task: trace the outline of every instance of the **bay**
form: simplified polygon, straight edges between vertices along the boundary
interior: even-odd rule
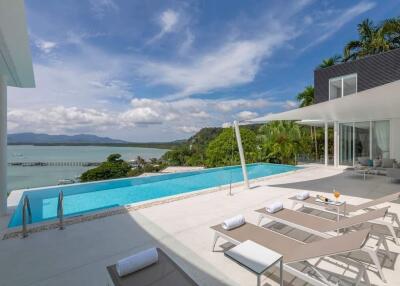
[[[138,156],[148,159],[153,158],[160,158],[167,150],[163,149],[132,147],[93,146],[43,146],[21,145],[10,145],[7,150],[8,152],[8,162],[101,162],[106,160],[107,156],[113,153],[120,153],[125,161],[134,159]],[[57,184],[59,180],[66,179],[74,179],[85,171],[94,167],[70,166],[31,166],[27,167],[17,166],[8,166],[8,191],[19,189],[48,186]]]

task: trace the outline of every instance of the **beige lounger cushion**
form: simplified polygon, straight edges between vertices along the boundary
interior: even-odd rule
[[[282,220],[317,231],[322,232],[335,231],[335,230],[347,228],[359,225],[375,219],[383,218],[388,209],[388,207],[384,208],[375,210],[351,217],[342,217],[339,222],[332,220],[315,216],[301,212],[288,209],[283,209],[277,212],[273,213],[268,213],[264,208],[256,210],[256,212],[266,215],[271,218],[276,218]]]
[[[161,249],[157,248],[159,261],[154,264],[143,269],[123,277],[119,277],[116,268],[115,264],[107,267],[108,272],[112,281],[115,286],[131,286],[135,285],[148,286],[155,286],[159,285],[168,286],[172,286],[181,285],[186,286],[193,285],[197,285],[175,262],[164,253]]]
[[[283,255],[283,263],[289,263],[303,261],[314,258],[333,255],[342,253],[346,253],[361,249],[369,235],[369,229],[353,232],[343,235],[313,242],[307,244],[275,232],[246,222],[245,224],[235,229],[229,231],[225,230],[219,225],[212,226],[211,228],[219,233],[224,235],[240,243],[247,240],[251,240],[263,246],[279,253]]]

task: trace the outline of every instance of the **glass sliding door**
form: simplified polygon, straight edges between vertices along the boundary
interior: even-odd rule
[[[377,159],[388,158],[390,157],[390,124],[388,120],[383,120],[385,121],[378,121],[372,122],[372,155],[373,159]]]
[[[357,162],[359,158],[374,159],[390,158],[390,120],[384,120],[382,121],[373,121],[349,123],[339,123],[339,165],[352,165]]]
[[[369,158],[370,156],[370,123],[369,121],[367,122],[358,122],[354,123],[355,143],[354,152],[355,150],[355,161],[356,161],[361,157],[365,158]]]
[[[340,124],[339,125],[339,164],[342,165],[353,165],[353,145],[354,147],[353,140],[353,123],[342,123]]]

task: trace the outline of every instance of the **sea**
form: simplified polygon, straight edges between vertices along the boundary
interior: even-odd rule
[[[168,150],[164,149],[129,147],[95,146],[43,146],[21,145],[10,145],[8,148],[8,162],[101,162],[105,161],[108,155],[115,153],[121,154],[124,160],[132,160],[139,156],[145,159],[155,158],[159,158]],[[57,185],[59,180],[74,179],[78,177],[87,170],[94,167],[70,166],[12,166],[8,165],[8,191],[21,189]]]

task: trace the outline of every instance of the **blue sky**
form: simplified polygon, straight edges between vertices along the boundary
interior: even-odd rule
[[[324,58],[341,53],[345,43],[357,38],[356,25],[364,19],[369,18],[376,22],[395,16],[400,7],[400,1],[314,1],[310,0],[284,1],[194,1],[72,0],[57,1],[47,0],[25,0],[36,83],[36,89],[9,89],[9,132],[44,132],[52,134],[66,134],[89,133],[134,141],[164,141],[186,138],[205,126],[220,126],[235,119],[242,120],[296,107],[295,95],[306,86],[313,83],[313,70]]]

